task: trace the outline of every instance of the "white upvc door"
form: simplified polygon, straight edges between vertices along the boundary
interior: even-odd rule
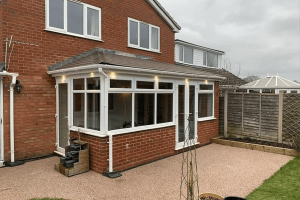
[[[176,105],[176,113],[175,117],[176,127],[176,145],[175,149],[180,149],[188,146],[192,144],[197,144],[197,122],[198,108],[197,103],[198,97],[197,99],[198,90],[196,82],[189,82],[188,80],[184,82],[176,82],[176,90],[175,94],[176,102],[175,107]],[[186,140],[186,145],[185,143]]]
[[[0,167],[4,166],[3,165],[4,159],[4,129],[3,122],[4,124],[3,117],[3,77],[0,77]]]
[[[69,103],[68,103],[70,98],[69,95],[69,82],[57,82],[56,90],[57,92],[57,119],[56,117],[57,123],[57,151],[63,154],[65,154],[65,147],[70,144],[69,143],[69,113],[70,109],[69,107]]]

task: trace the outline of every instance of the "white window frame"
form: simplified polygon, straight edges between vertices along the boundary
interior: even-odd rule
[[[185,50],[184,51],[185,46],[183,45],[179,45],[179,55],[178,59],[179,63],[183,63],[189,65],[194,65],[194,61],[195,53],[194,48],[190,47],[186,47],[188,48],[191,48],[192,50],[192,57],[193,55],[192,63],[189,63],[185,62],[184,58]],[[183,48],[182,51],[182,62],[180,59],[180,50],[181,46]]]
[[[153,52],[160,53],[160,27],[154,25],[141,21],[132,18],[128,18],[128,47],[130,47]],[[140,46],[140,23],[142,23],[148,25],[149,25],[149,49],[141,47]],[[138,23],[138,45],[132,44],[130,42],[130,21],[132,21]],[[158,49],[154,49],[153,50],[151,41],[152,35],[152,28],[154,28],[158,29]]]
[[[198,94],[212,94],[212,116],[199,118],[199,114],[196,115],[198,115],[198,121],[204,121],[217,119],[215,117],[215,99],[214,90],[215,92],[214,82],[199,82],[198,85]],[[213,90],[200,90],[200,85],[211,85],[213,88]],[[199,100],[197,96],[198,102],[198,107],[199,105]],[[197,112],[198,113],[198,109]]]
[[[205,64],[204,61],[204,57],[203,60],[203,66],[213,68],[218,68],[219,62],[219,55],[215,53],[211,52],[203,51],[203,55],[205,52],[205,57],[206,55],[205,59],[206,63]],[[207,64],[208,62],[208,53],[211,53],[216,55],[217,57],[217,66],[210,66]]]
[[[75,1],[70,0],[71,1],[78,4],[83,5],[83,35],[78,34],[69,32],[67,30],[67,2],[68,0],[63,0],[64,2],[64,29],[54,28],[56,27],[51,27],[49,24],[49,13],[50,15],[49,8],[49,0],[45,0],[45,8],[46,18],[45,16],[46,22],[46,26],[45,30],[58,33],[74,36],[84,38],[100,41],[102,41],[101,38],[101,28],[102,24],[101,19],[101,8],[96,7],[88,4],[82,3]],[[90,35],[87,34],[87,10],[88,8],[96,10],[99,12],[99,37]]]

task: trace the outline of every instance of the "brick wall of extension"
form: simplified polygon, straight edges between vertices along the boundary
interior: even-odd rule
[[[170,63],[174,63],[174,33],[168,25],[150,5],[146,1],[138,0],[117,1],[105,0],[100,1],[94,0],[80,0],[83,2],[98,7],[102,9],[102,42],[71,36],[45,31],[45,1],[11,0],[1,0],[0,5],[0,62],[4,62],[4,56],[5,46],[4,39],[13,36],[13,40],[32,44],[33,45],[15,44],[10,59],[8,71],[14,73],[20,73],[18,78],[23,86],[23,91],[19,94],[15,93],[15,153],[16,159],[20,159],[27,158],[49,154],[55,150],[56,136],[56,125],[55,120],[56,108],[55,79],[47,74],[47,66],[60,62],[66,59],[87,51],[96,47],[110,49],[152,57],[155,60]],[[127,47],[128,35],[128,17],[140,20],[160,27],[161,45],[160,43],[161,53],[155,53]],[[4,138],[5,160],[10,160],[9,121],[9,94],[8,90],[11,78],[7,77],[4,80]]]
[[[131,133],[113,136],[113,161],[114,171],[121,171],[169,156],[177,154],[182,152],[182,150],[175,151],[175,126],[156,129]],[[89,143],[90,149],[90,168],[95,171],[101,173],[104,171],[108,171],[108,160],[109,156],[108,137],[101,138],[81,133],[80,135],[80,139]],[[211,138],[218,136],[219,128],[218,120],[219,116],[218,112],[219,108],[219,86],[218,82],[215,82],[215,117],[217,119],[202,122],[198,122],[198,133],[197,131],[199,145],[196,146],[199,147],[210,143]],[[72,132],[70,138],[78,138],[78,133]]]

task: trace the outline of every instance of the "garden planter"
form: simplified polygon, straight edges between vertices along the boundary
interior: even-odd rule
[[[229,196],[227,197],[225,197],[224,200],[248,200],[246,199],[241,197]]]
[[[202,195],[201,193],[199,197],[200,199],[201,200],[223,200],[225,199],[221,196],[213,193],[202,193]]]

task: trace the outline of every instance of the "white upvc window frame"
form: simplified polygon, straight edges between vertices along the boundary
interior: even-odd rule
[[[101,41],[102,35],[101,29],[102,23],[101,18],[102,20],[101,13],[101,8],[96,7],[85,3],[83,3],[76,1],[70,0],[70,1],[78,4],[83,5],[83,35],[78,34],[69,32],[67,30],[67,1],[69,0],[63,0],[64,2],[64,29],[57,28],[53,27],[50,26],[49,21],[50,21],[49,18],[50,11],[49,10],[49,1],[51,0],[45,0],[45,11],[46,15],[45,18],[46,22],[46,26],[45,30],[49,31],[78,37],[85,38],[93,40]],[[98,11],[99,13],[99,37],[90,35],[87,34],[87,12],[88,8],[90,8]]]
[[[128,18],[128,47],[130,47],[153,52],[160,53],[160,27],[154,25],[141,21],[132,18]],[[149,26],[149,49],[141,47],[140,44],[140,23],[141,23],[145,24]],[[130,43],[130,21],[132,21],[138,23],[138,43],[137,45],[133,44]],[[154,49],[153,50],[151,41],[152,33],[152,28],[154,28],[158,29],[158,49]]]
[[[179,63],[183,63],[189,65],[194,65],[194,61],[195,53],[194,48],[182,45],[179,45],[179,52],[178,61]],[[192,57],[193,55],[192,63],[189,63],[185,62],[184,58],[185,52],[184,48],[186,47],[192,49]],[[182,48],[182,60],[180,60],[180,48]]]
[[[219,62],[219,55],[215,53],[211,52],[203,51],[203,66],[205,67],[214,68],[218,68]],[[206,63],[208,63],[208,53],[211,53],[216,55],[217,57],[217,66],[210,66]],[[204,64],[204,53],[205,55],[205,61],[206,61]]]
[[[199,118],[199,115],[198,110],[197,108],[198,117],[198,121],[204,121],[217,119],[215,117],[215,94],[214,90],[215,92],[214,82],[198,82],[198,94],[212,94],[212,116],[204,117]],[[202,90],[200,89],[200,85],[210,85],[214,88],[211,90]],[[199,105],[199,99],[197,95],[198,103],[198,107]]]

